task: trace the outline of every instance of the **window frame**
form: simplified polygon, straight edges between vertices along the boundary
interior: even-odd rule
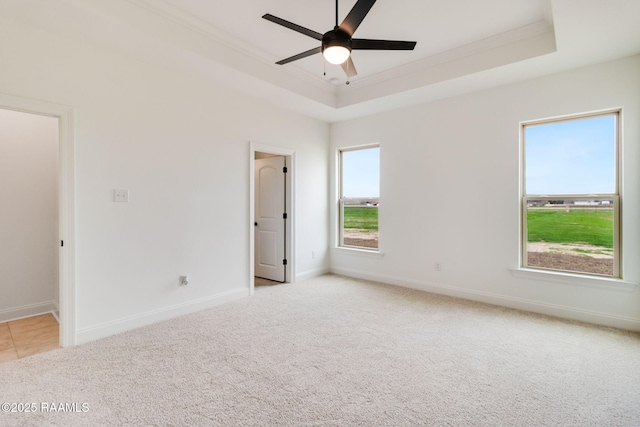
[[[622,108],[612,109],[564,116],[530,121],[520,122],[520,137],[521,143],[520,147],[521,175],[520,181],[521,185],[520,210],[520,268],[544,272],[563,273],[574,275],[607,279],[622,280],[622,257],[621,236],[622,232],[621,191],[621,180]],[[615,119],[614,129],[615,133],[614,140],[614,193],[587,194],[526,194],[526,127],[601,117],[614,115]],[[578,271],[548,268],[528,265],[528,249],[527,208],[529,200],[560,200],[571,201],[594,200],[592,201],[613,200],[613,274],[609,275]]]
[[[337,248],[356,251],[363,251],[373,253],[380,253],[380,226],[379,215],[378,218],[378,248],[373,248],[360,246],[344,245],[344,207],[345,199],[343,181],[344,183],[343,170],[343,152],[349,152],[376,148],[380,149],[380,144],[377,143],[341,148],[337,149],[338,165],[338,201],[337,205],[338,211],[338,233]],[[372,199],[369,197],[349,197],[350,200],[357,200],[362,202]],[[380,196],[377,196],[378,202],[380,204]],[[378,205],[377,209],[380,209]]]

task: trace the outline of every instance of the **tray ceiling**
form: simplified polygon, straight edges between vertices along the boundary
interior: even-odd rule
[[[584,1],[580,0],[378,0],[355,33],[355,37],[418,41],[415,51],[353,51],[353,57],[358,73],[346,86],[346,77],[339,66],[325,64],[320,54],[284,65],[275,65],[276,61],[318,46],[318,41],[260,18],[266,12],[321,33],[333,28],[335,17],[335,2],[330,0],[112,0],[11,0],[0,2],[1,19],[14,19],[71,37],[83,39],[136,58],[166,67],[184,70],[326,121],[336,121],[543,75],[640,52],[639,0]],[[344,18],[357,0],[341,0],[338,19]]]

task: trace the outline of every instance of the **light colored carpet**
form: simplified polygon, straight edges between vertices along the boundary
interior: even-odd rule
[[[522,312],[338,276],[325,276],[298,283],[260,288],[253,297],[77,347],[57,350],[0,365],[0,402],[68,403],[87,404],[88,412],[57,413],[0,413],[0,425],[119,426],[167,425],[304,426],[640,426],[640,334],[560,320]]]

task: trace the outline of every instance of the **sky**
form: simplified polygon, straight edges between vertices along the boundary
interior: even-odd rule
[[[608,115],[537,125],[530,125],[525,128],[525,176],[526,194],[531,195],[576,194],[609,194],[615,192],[615,142],[616,116]]]
[[[380,169],[380,150],[378,146],[374,148],[362,149],[342,152],[343,184],[343,197],[379,197]]]
[[[615,115],[606,115],[559,122],[527,126],[525,130],[526,194],[531,195],[574,194],[610,194],[615,192]],[[380,148],[375,148],[346,151],[342,152],[343,178],[343,197],[379,197],[380,169]]]

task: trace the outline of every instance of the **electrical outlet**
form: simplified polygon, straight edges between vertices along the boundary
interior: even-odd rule
[[[441,271],[442,269],[442,267],[441,262],[437,261],[436,263],[435,261],[434,267],[435,271]]]
[[[188,276],[186,275],[181,275],[179,279],[179,285],[181,286],[185,286],[189,284]]]
[[[314,259],[316,258],[316,253],[313,249],[311,252],[311,258]]]

